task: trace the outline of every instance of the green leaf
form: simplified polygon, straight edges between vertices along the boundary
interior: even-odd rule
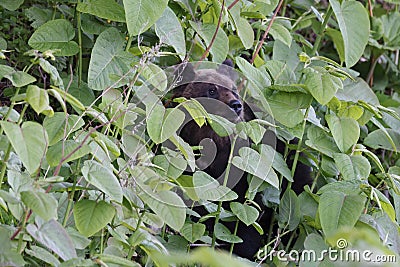
[[[34,174],[38,169],[47,148],[47,134],[44,128],[39,124],[35,122],[28,121],[24,123],[21,128],[17,125],[13,123],[9,122],[2,121],[0,124],[4,130],[15,151],[24,165],[27,170],[30,174]]]
[[[130,68],[130,64],[133,59],[132,55],[124,50],[124,39],[116,28],[109,28],[101,33],[97,39],[91,53],[91,58],[88,73],[88,86],[94,90],[103,90],[113,85],[115,83],[110,79],[110,75],[122,76],[128,72]]]
[[[343,62],[345,61],[345,51],[343,38],[341,33],[337,30],[331,28],[327,28],[326,31],[327,35],[331,38],[335,46],[337,52],[339,56],[340,61]]]
[[[219,29],[213,44],[210,50],[212,57],[212,62],[222,63],[226,58],[228,54],[229,48],[229,41],[227,36],[225,32],[221,29]],[[199,35],[204,41],[207,48],[210,44],[214,34],[217,29],[217,26],[213,24],[204,24],[196,23],[192,21],[188,21],[193,28]]]
[[[35,85],[29,85],[26,92],[26,99],[27,101],[36,112],[38,114],[42,113],[46,115],[51,116],[55,113],[49,104],[49,99],[48,94],[46,90],[42,89]]]
[[[185,57],[186,51],[185,37],[180,21],[172,10],[168,6],[164,11],[162,15],[155,24],[155,30],[157,35],[162,42],[172,46],[175,50],[178,55],[182,61]]]
[[[242,243],[243,241],[241,238],[232,234],[227,227],[220,223],[217,223],[214,228],[214,231],[216,238],[226,242],[233,243]]]
[[[60,261],[51,253],[47,250],[41,247],[37,246],[30,246],[30,249],[25,249],[24,251],[29,255],[37,258],[47,263],[52,266],[58,266],[60,265]]]
[[[186,206],[182,199],[174,192],[170,191],[165,191],[155,192],[147,186],[142,185],[141,188],[143,190],[139,195],[140,198],[159,216],[163,219],[165,223],[175,230],[180,231],[184,224],[186,216]]]
[[[141,69],[141,74],[146,80],[149,83],[155,88],[160,91],[163,91],[167,89],[167,77],[165,73],[161,68],[154,64],[150,63],[146,65]]]
[[[397,12],[393,12],[384,15],[381,17],[383,29],[383,39],[387,47],[391,47],[393,50],[398,49],[400,48],[400,26],[399,28],[400,22],[400,14]]]
[[[52,82],[54,86],[56,86],[62,89],[64,89],[64,86],[63,81],[60,76],[58,72],[57,68],[50,64],[50,62],[42,58],[39,58],[39,64],[43,70],[49,74]]]
[[[150,137],[155,143],[162,143],[176,133],[176,132],[182,124],[184,122],[185,116],[184,112],[176,108],[172,109],[166,109],[160,104],[156,104],[149,111],[149,108],[146,108],[147,118],[147,130]]]
[[[383,149],[391,151],[395,151],[395,149],[398,151],[400,150],[400,133],[394,130],[390,129],[386,129],[387,132],[395,145],[395,148],[393,147],[392,143],[388,138],[388,137],[385,132],[381,129],[378,129],[368,134],[364,141],[364,144],[374,149]]]
[[[84,177],[87,181],[95,186],[108,196],[113,200],[117,201],[118,203],[122,202],[123,195],[121,186],[117,178],[113,173],[112,170],[107,168],[98,162],[94,161],[86,160],[82,169],[82,173]]]
[[[241,130],[242,131],[256,144],[260,143],[266,131],[266,129],[256,121],[252,120],[254,121],[244,122],[239,122],[236,126],[240,133]]]
[[[11,73],[4,74],[4,78],[6,78],[12,82],[13,86],[18,87],[22,87],[27,85],[36,81],[36,78],[32,76],[27,73],[20,71],[12,71],[14,72],[9,72]],[[1,73],[0,76],[1,78]]]
[[[102,262],[108,266],[115,266],[134,267],[141,267],[141,265],[139,263],[131,261],[130,259],[127,259],[121,256],[119,256],[103,253],[105,254],[95,254],[94,257],[98,258]]]
[[[75,31],[73,27],[70,22],[64,19],[55,19],[47,22],[41,26],[34,32],[29,40],[28,39],[28,44],[33,48],[42,51],[60,49],[60,52],[56,55],[63,56],[71,56],[77,54],[79,50],[78,44],[73,40],[75,35]]]
[[[230,207],[232,211],[238,218],[241,221],[248,226],[249,226],[254,223],[255,223],[259,215],[259,213],[256,208],[255,208],[251,206],[242,204],[238,202],[230,202]]]
[[[272,111],[274,119],[278,121],[284,125],[290,128],[294,127],[303,121],[305,114],[302,110],[306,109],[311,103],[311,97],[309,94],[297,93],[290,93],[279,91],[271,96],[268,100],[268,102]]]
[[[314,126],[309,128],[307,134],[308,140],[306,140],[306,145],[330,157],[333,157],[333,154],[336,153],[340,152],[338,148],[335,143],[334,139],[326,133],[323,129]]]
[[[278,177],[274,171],[271,167],[274,156],[269,150],[261,148],[261,154],[255,150],[248,147],[242,147],[239,151],[239,156],[235,156],[232,161],[232,164],[244,171],[254,175],[263,180],[267,182],[273,186],[279,189],[279,182]]]
[[[77,8],[76,8],[79,12],[91,14],[101,18],[113,21],[120,22],[125,22],[125,17],[124,8],[113,0],[89,0],[85,2],[78,2]]]
[[[342,89],[343,87],[341,79],[332,75],[327,71],[321,67],[315,67],[313,68],[306,68],[304,71],[305,75],[305,79],[304,83],[307,87],[309,91],[312,95],[320,104],[325,105],[333,98],[338,89]]]
[[[235,199],[238,197],[236,193],[229,188],[225,186],[220,185],[217,180],[206,173],[202,171],[196,171],[193,175],[193,186],[196,193],[199,199],[203,200],[216,201],[230,201]]]
[[[351,180],[355,179],[360,180],[360,179],[364,180],[368,179],[371,170],[371,166],[368,160],[364,157],[360,155],[356,155],[350,156],[345,154],[339,153],[334,153],[334,159],[337,166],[342,175],[344,180]]]
[[[155,0],[151,1],[145,0],[123,0],[124,5],[125,9],[125,14],[128,31],[131,36],[135,36],[146,31],[148,29],[161,17],[165,9],[167,8],[168,0]]]
[[[358,123],[353,118],[345,117],[338,117],[333,114],[327,114],[325,117],[334,139],[337,145],[341,152],[346,153],[352,146],[356,144],[360,136],[360,129]]]
[[[69,137],[69,135],[78,130],[85,124],[82,118],[76,115],[68,115],[66,118],[66,114],[62,112],[57,112],[51,117],[46,117],[43,122],[43,125],[47,132],[49,141],[49,147],[55,144],[59,141],[65,138]],[[65,124],[67,120],[67,125]]]
[[[363,4],[357,1],[345,1],[341,2],[338,0],[331,0],[330,2],[338,22],[340,31],[343,36],[346,67],[349,68],[356,64],[362,55],[366,46],[367,45],[370,31],[370,24],[368,14]]]
[[[288,29],[282,25],[278,23],[273,23],[271,29],[270,28],[270,33],[273,37],[275,40],[279,40],[289,47],[291,46],[292,42],[292,37]]]
[[[23,4],[24,0],[2,0],[0,3],[0,5],[7,9],[11,11],[15,11],[16,10]]]
[[[51,195],[47,193],[35,191],[22,191],[21,194],[21,199],[24,204],[43,219],[47,221],[51,219],[57,219],[57,208],[58,204],[56,199]]]
[[[86,199],[77,202],[74,206],[73,210],[75,223],[77,228],[80,233],[87,237],[94,235],[109,223],[110,223],[114,216],[116,212],[114,207],[110,204],[104,201],[97,202],[92,200],[86,200]]]
[[[49,148],[47,152],[46,157],[48,164],[52,167],[54,167],[61,163],[61,159],[62,160],[73,151],[79,147],[80,143],[77,142],[73,140],[67,140],[64,142],[59,142]],[[91,148],[86,144],[84,144],[67,159],[62,163],[69,162],[82,157],[90,153],[91,152]]]
[[[205,225],[200,223],[186,223],[182,228],[180,232],[185,239],[192,243],[193,243],[198,240],[202,237],[205,231]]]
[[[245,19],[240,16],[240,12],[241,8],[240,5],[235,5],[228,11],[231,15],[231,17],[236,28],[237,33],[242,43],[244,48],[247,49],[251,48],[253,46],[254,38],[254,32],[249,22]]]
[[[61,224],[53,219],[49,221],[38,226],[33,224],[29,224],[26,228],[27,232],[37,241],[45,246],[56,254],[65,261],[77,257],[77,253],[76,252],[72,241],[70,237],[66,231]]]
[[[298,198],[294,191],[292,189],[288,188],[285,192],[282,198],[281,202],[279,206],[279,224],[281,228],[287,227],[289,231],[293,231],[298,225],[300,221],[301,217],[300,208],[300,203]]]
[[[329,236],[333,234],[338,230],[343,227],[353,227],[362,213],[363,209],[364,209],[365,197],[360,195],[348,195],[342,192],[336,191],[327,191],[321,195],[318,209],[322,228],[326,236]]]

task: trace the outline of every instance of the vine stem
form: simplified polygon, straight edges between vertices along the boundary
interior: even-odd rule
[[[319,47],[321,42],[324,35],[325,29],[331,16],[332,16],[333,10],[329,4],[328,9],[328,10],[326,14],[316,39],[314,44],[313,49],[311,53],[312,56],[315,55]]]
[[[234,149],[238,135],[235,135],[231,144],[231,150],[229,156],[223,183],[223,186],[226,186],[228,181],[230,171],[230,167],[231,167]],[[215,227],[218,223],[220,216],[222,205],[222,201],[219,201],[215,219],[214,228],[211,246],[213,249],[215,246],[216,238],[215,231]]]
[[[277,15],[281,8],[283,3],[286,0],[280,0],[276,9],[268,25],[266,30],[263,35],[261,40],[258,45],[250,61],[251,64],[253,64],[255,59],[257,56],[261,48],[264,43],[267,36],[277,16]]]
[[[215,41],[217,34],[221,24],[222,18],[223,13],[225,5],[225,0],[223,0],[222,3],[221,9],[218,20],[217,26],[212,38],[209,45],[208,46],[202,56],[199,61],[203,61],[207,56],[210,51],[210,50],[212,46]]]
[[[77,12],[77,27],[78,37],[79,49],[78,62],[79,60],[78,67],[78,86],[80,86],[82,81],[82,75],[83,65],[82,67],[83,61],[83,56],[82,43],[82,39],[81,20],[81,14],[78,10]],[[82,2],[80,1],[82,0],[78,0],[78,3]]]

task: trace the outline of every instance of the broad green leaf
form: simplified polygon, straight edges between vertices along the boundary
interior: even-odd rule
[[[53,145],[64,138],[66,138],[72,133],[84,126],[84,122],[83,119],[76,115],[70,115],[66,116],[66,114],[62,112],[57,112],[51,117],[46,117],[43,122],[43,125],[47,132],[49,141],[49,146]],[[65,124],[67,120],[67,125]]]
[[[391,12],[391,13],[384,15],[381,17],[383,29],[383,39],[385,43],[386,46],[392,48],[393,50],[395,49],[399,49],[400,47],[400,16],[399,12]]]
[[[150,63],[146,65],[141,69],[141,74],[146,80],[149,83],[155,88],[160,91],[163,91],[167,89],[167,77],[163,70],[155,64]]]
[[[200,200],[219,201],[230,201],[235,199],[238,197],[236,193],[229,188],[225,186],[219,184],[217,180],[206,173],[202,171],[196,171],[193,175],[193,188],[199,199],[198,199],[194,199],[197,200],[202,199]]]
[[[254,32],[251,27],[250,23],[245,19],[240,16],[240,12],[241,8],[240,5],[235,5],[229,10],[228,11],[231,15],[231,17],[233,21],[233,23],[236,28],[237,34],[239,37],[242,43],[244,48],[248,49],[252,47],[253,46],[254,38]]]
[[[240,133],[240,131],[244,131],[245,134],[256,144],[260,143],[266,131],[266,129],[256,121],[250,121],[248,122],[241,122],[236,125],[236,126]]]
[[[358,123],[354,119],[347,117],[338,117],[333,114],[327,114],[325,117],[328,124],[329,128],[336,143],[341,152],[346,153],[352,146],[356,144],[360,136],[360,129]]]
[[[174,157],[175,156],[165,155],[156,155],[153,160],[153,163],[159,166],[164,169],[167,176],[173,179],[177,179],[180,175],[182,175],[187,166],[187,162],[183,157],[183,156],[177,153],[175,154],[178,154]]]
[[[289,188],[285,191],[285,192],[282,198],[281,202],[279,206],[279,223],[280,227],[285,227],[285,226],[289,229],[287,230],[293,231],[298,225],[300,221],[301,217],[300,208],[300,204],[299,200],[294,191]]]
[[[135,36],[144,32],[150,28],[162,15],[166,8],[167,8],[168,0],[155,0],[151,1],[145,0],[123,0],[124,7],[127,26],[130,36]]]
[[[273,186],[279,189],[279,182],[278,177],[274,171],[271,167],[274,156],[271,152],[265,149],[261,149],[261,154],[255,150],[248,147],[242,147],[239,151],[239,156],[235,156],[232,160],[232,164],[244,171],[254,175],[263,180],[267,182]]]
[[[230,202],[230,207],[233,213],[237,216],[239,220],[248,226],[249,226],[254,223],[255,223],[259,215],[259,213],[257,209],[251,206],[242,204],[238,202]]]
[[[269,145],[263,144],[261,144],[262,150],[266,152],[263,153],[270,155],[273,155],[273,160],[272,167],[278,172],[284,176],[288,181],[293,182],[293,178],[291,172],[281,154],[279,153]]]
[[[55,19],[47,22],[41,26],[34,32],[29,40],[28,39],[28,44],[35,49],[42,51],[60,49],[60,52],[56,54],[59,56],[71,56],[77,54],[79,50],[78,44],[73,40],[75,35],[75,31],[73,27],[69,21],[64,19]]]
[[[56,254],[65,261],[77,257],[77,253],[76,252],[72,241],[70,237],[66,231],[59,222],[58,222],[53,219],[49,221],[38,226],[31,224],[27,225],[26,229],[29,234],[37,241],[45,246]]]
[[[42,113],[46,115],[51,116],[55,113],[49,104],[49,99],[48,94],[46,90],[42,89],[35,85],[29,85],[26,92],[26,99],[27,101],[36,112],[38,114]]]
[[[212,62],[222,63],[226,58],[228,53],[229,47],[229,41],[227,36],[225,32],[221,29],[219,29],[213,44],[210,50],[212,57]],[[212,38],[216,30],[217,30],[216,25],[212,24],[199,24],[192,21],[188,21],[193,28],[199,35],[204,41],[206,46],[210,45]]]
[[[57,208],[58,204],[56,199],[51,195],[47,193],[36,191],[22,191],[21,194],[21,199],[24,204],[43,219],[47,221],[51,219],[57,219]]]
[[[381,129],[378,129],[368,134],[364,141],[364,144],[374,149],[383,149],[387,150],[394,151],[394,148],[388,137],[385,132]],[[387,132],[393,141],[396,147],[396,150],[399,151],[400,149],[400,133],[394,130],[390,129],[386,129]]]
[[[292,37],[288,29],[282,25],[278,23],[273,23],[271,29],[270,28],[270,33],[273,37],[275,40],[279,40],[289,47],[291,46],[292,42]]]
[[[113,200],[119,203],[123,202],[122,201],[123,195],[121,186],[116,176],[114,175],[112,170],[106,167],[95,161],[86,160],[82,169],[82,173],[84,177],[87,181],[95,186],[108,196]]]
[[[11,11],[15,11],[16,10],[23,4],[24,0],[2,0],[0,3],[0,5],[7,9]]]
[[[131,267],[139,267],[143,266],[138,263],[126,258],[127,257],[113,255],[104,253],[102,254],[96,254],[93,256],[97,259],[101,260],[102,263],[107,264],[107,266],[112,266]]]
[[[269,105],[271,109],[275,120],[290,128],[294,127],[300,123],[304,120],[305,113],[302,111],[309,107],[312,98],[309,94],[299,93],[290,93],[279,91],[271,96],[268,100]]]
[[[82,157],[90,153],[91,152],[91,148],[86,144],[85,144],[80,147],[80,143],[77,142],[73,140],[67,140],[64,142],[59,142],[49,148],[46,154],[46,158],[48,163],[51,167],[54,167],[61,163],[62,160],[73,151],[77,149],[69,158],[62,162],[69,162]]]
[[[52,266],[58,266],[60,265],[60,261],[51,253],[47,250],[41,247],[37,246],[30,246],[30,249],[25,249],[24,251],[29,255],[37,258]]]
[[[173,229],[177,231],[180,231],[184,224],[186,216],[186,206],[182,199],[174,192],[170,191],[165,191],[155,192],[147,186],[143,185],[140,186],[143,191],[139,193],[139,197],[168,225]]]
[[[182,61],[185,57],[186,51],[185,37],[180,21],[172,10],[168,6],[164,11],[162,15],[155,24],[155,30],[157,35],[162,42],[172,46],[175,50],[178,55]]]
[[[326,133],[323,129],[314,126],[309,128],[307,134],[308,140],[306,140],[306,145],[332,158],[334,153],[338,153],[340,152],[338,148],[335,143],[334,139]]]
[[[0,65],[0,79],[1,79],[7,75],[9,75],[16,71],[11,67],[6,65]]]
[[[27,170],[30,174],[34,174],[38,169],[47,148],[47,134],[44,128],[39,124],[35,122],[29,121],[23,123],[22,127],[20,127],[14,123],[2,121],[0,124],[4,130],[15,151],[24,165]]]
[[[118,30],[115,28],[109,28],[101,33],[97,39],[92,51],[91,56],[88,73],[88,86],[94,90],[103,90],[113,85],[115,83],[110,79],[110,75],[122,76],[128,72],[130,68],[130,64],[133,59],[133,55],[123,50],[125,41]]]
[[[175,134],[184,121],[185,117],[185,113],[176,108],[172,109],[165,109],[161,104],[157,104],[149,110],[146,110],[147,116],[147,130],[150,137],[155,143],[161,143],[163,142]]]
[[[309,91],[312,95],[320,104],[325,105],[333,98],[338,89],[342,89],[343,87],[341,79],[332,75],[327,71],[321,67],[316,67],[314,68],[306,68],[304,71],[305,75],[305,79],[304,83],[307,87]]]
[[[12,82],[13,86],[18,87],[22,87],[32,83],[36,81],[36,78],[27,73],[20,71],[13,71],[13,72],[5,74],[4,73],[4,78],[6,78]],[[1,74],[0,72],[0,76],[1,78]]]
[[[331,0],[330,2],[338,22],[340,31],[343,37],[346,67],[349,68],[356,64],[362,55],[366,46],[367,45],[370,31],[370,24],[368,14],[363,4],[357,1],[345,1],[341,2],[338,0]]]
[[[232,234],[227,227],[220,223],[217,223],[214,228],[214,231],[216,238],[226,242],[233,243],[242,243],[243,241],[241,238]]]
[[[244,59],[240,57],[236,57],[235,59],[239,69],[240,69],[243,74],[257,86],[260,91],[262,90],[271,84],[269,80],[266,72],[264,72],[260,69],[256,68],[249,63],[249,62]]]
[[[326,31],[327,35],[331,38],[335,46],[337,52],[339,56],[341,63],[345,62],[345,51],[343,39],[342,34],[337,30],[331,28],[327,28]]]
[[[193,243],[198,240],[202,237],[205,231],[205,225],[200,223],[186,223],[182,228],[180,232],[185,239],[192,243]]]
[[[338,230],[343,227],[353,227],[362,213],[364,208],[365,198],[364,196],[355,194],[349,195],[342,192],[336,191],[327,191],[321,195],[318,209],[322,228],[326,236],[329,236],[333,234]]]
[[[77,228],[80,233],[87,237],[94,235],[109,223],[110,223],[114,216],[116,212],[114,207],[110,204],[104,201],[97,202],[92,200],[88,200],[84,199],[79,201],[75,203],[73,210],[75,223]]]
[[[77,11],[94,15],[101,18],[113,21],[120,22],[125,22],[125,17],[124,8],[120,5],[114,0],[89,0],[85,2],[78,2]]]
[[[14,245],[10,240],[10,238],[12,234],[12,230],[5,226],[1,226],[3,227],[0,227],[0,243],[2,244],[0,247],[0,259],[2,263],[6,262],[7,263],[8,262],[13,265],[8,265],[11,266],[26,266],[27,263],[25,262],[23,257],[22,256],[17,250]]]
[[[79,100],[69,93],[59,88],[55,87],[52,88],[54,89],[50,89],[49,92],[53,90],[55,91],[67,101],[68,103],[74,107],[74,109],[81,110],[85,110],[85,107]]]
[[[49,74],[53,85],[58,87],[62,89],[64,89],[64,86],[63,81],[60,76],[58,71],[57,68],[50,64],[50,62],[42,58],[39,58],[39,64],[43,70]]]
[[[264,65],[267,71],[269,76],[273,82],[272,86],[281,85],[285,85],[296,84],[297,80],[296,76],[293,70],[293,66],[289,66],[292,62],[285,63],[291,59],[286,57],[282,60],[268,60]],[[276,46],[280,45],[279,47],[281,50],[289,48],[284,44],[278,40],[279,41],[274,41],[279,45],[274,45],[274,49],[277,50]],[[293,65],[298,65],[299,60],[296,54],[297,62]],[[302,92],[306,93],[308,91],[304,90]]]
[[[342,175],[344,180],[351,180],[355,179],[360,180],[360,179],[364,180],[368,179],[371,170],[371,166],[368,160],[364,157],[360,155],[354,155],[350,156],[345,154],[339,153],[334,154],[334,159],[337,167]]]

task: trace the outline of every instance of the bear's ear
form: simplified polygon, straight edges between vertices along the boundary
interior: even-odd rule
[[[191,82],[195,79],[196,75],[196,73],[192,64],[187,62],[186,62],[179,64],[174,70],[174,74],[173,72],[174,79],[177,84],[177,85],[181,85],[186,84]]]
[[[236,81],[239,77],[237,73],[234,69],[234,64],[231,59],[227,59],[218,67],[217,71],[218,73],[226,76],[232,80],[232,81]]]

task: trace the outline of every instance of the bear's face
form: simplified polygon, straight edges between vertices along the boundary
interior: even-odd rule
[[[228,106],[239,118],[243,118],[243,105],[237,92],[236,85],[234,79],[236,77],[230,77],[227,72],[220,69],[216,70],[204,69],[194,71],[191,66],[189,69],[184,72],[185,77],[189,82],[181,85],[175,89],[173,98],[180,97],[184,97],[188,99],[193,98],[208,98],[219,101]]]

